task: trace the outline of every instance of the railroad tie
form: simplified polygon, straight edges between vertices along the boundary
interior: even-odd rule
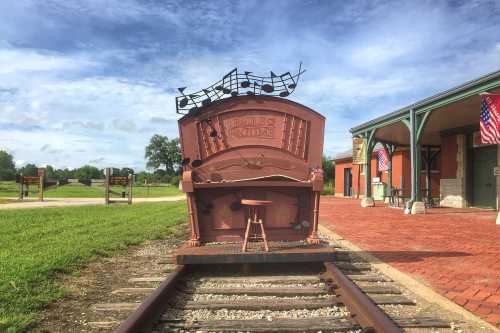
[[[324,288],[311,287],[291,288],[263,288],[259,287],[255,288],[248,287],[240,288],[228,288],[223,287],[219,288],[197,288],[188,292],[188,293],[205,294],[235,295],[262,296],[280,296],[284,297],[303,296],[315,296],[328,294],[328,291]]]
[[[275,318],[271,321],[267,320],[217,320],[195,321],[173,320],[162,318],[161,321],[170,329],[180,329],[193,331],[198,330],[224,332],[246,331],[259,332],[316,332],[320,331],[327,332],[345,332],[359,330],[360,328],[358,325],[354,324],[347,318],[325,317],[320,320],[316,318],[292,319],[288,319]]]

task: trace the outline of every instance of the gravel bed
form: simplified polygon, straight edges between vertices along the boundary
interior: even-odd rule
[[[248,320],[263,319],[271,321],[275,318],[289,319],[308,318],[335,317],[339,318],[349,316],[349,313],[345,307],[333,306],[312,310],[300,310],[278,311],[263,310],[259,311],[231,310],[226,309],[216,310],[208,310],[204,309],[200,310],[180,310],[174,309],[170,310],[165,314],[164,318],[171,319],[182,319],[190,321],[213,320]]]

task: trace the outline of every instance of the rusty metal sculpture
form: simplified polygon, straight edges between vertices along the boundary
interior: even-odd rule
[[[190,112],[179,120],[180,139],[183,159],[182,189],[187,195],[191,234],[189,245],[198,247],[202,242],[223,241],[243,241],[249,216],[248,210],[242,207],[242,199],[265,200],[273,203],[262,208],[262,214],[268,241],[289,241],[306,240],[311,244],[319,244],[317,232],[320,194],[323,188],[322,154],[325,118],[318,113],[300,104],[274,96],[247,94],[235,95],[229,98],[213,101],[197,104],[196,100],[186,96],[189,102],[177,99],[178,111],[187,108],[190,102],[196,108],[196,112]],[[283,81],[280,86],[274,85],[273,90],[279,95],[282,86],[295,87],[302,70],[294,76],[289,75],[293,83]],[[237,81],[239,87],[254,87],[250,74],[247,81]],[[264,91],[271,91],[271,87],[260,87]]]
[[[200,111],[201,107],[207,106],[216,101],[226,98],[244,95],[261,95],[285,97],[289,96],[296,88],[301,75],[306,71],[302,69],[301,62],[297,73],[292,75],[289,71],[277,76],[272,70],[269,77],[259,76],[253,75],[252,72],[245,71],[244,74],[238,72],[237,67],[228,73],[219,81],[206,88],[194,93],[185,94],[186,87],[177,88],[181,95],[176,98],[176,105],[177,113],[185,115],[188,114],[193,115]]]

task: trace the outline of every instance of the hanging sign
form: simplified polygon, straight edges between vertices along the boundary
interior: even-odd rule
[[[353,164],[366,164],[366,141],[364,138],[360,138],[354,137],[353,140]]]

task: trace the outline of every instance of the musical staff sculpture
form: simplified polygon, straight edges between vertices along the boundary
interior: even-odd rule
[[[194,115],[198,113],[201,107],[208,106],[213,102],[219,100],[240,95],[263,95],[285,97],[289,96],[296,88],[300,77],[306,70],[302,70],[302,64],[301,62],[297,73],[293,75],[289,72],[279,75],[271,71],[269,77],[253,75],[252,72],[245,71],[244,74],[238,73],[237,68],[224,75],[222,79],[208,87],[197,92],[186,95],[184,91],[186,87],[177,88],[181,95],[176,97],[176,109],[178,114],[189,115]]]

